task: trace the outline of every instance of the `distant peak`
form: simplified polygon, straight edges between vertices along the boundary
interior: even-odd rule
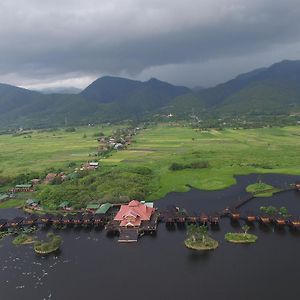
[[[148,80],[150,82],[157,82],[161,81],[156,78],[153,77]]]

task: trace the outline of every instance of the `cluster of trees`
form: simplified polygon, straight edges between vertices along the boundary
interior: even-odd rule
[[[198,226],[194,224],[192,224],[187,226],[187,237],[193,241],[193,242],[200,241],[204,243],[206,241],[208,233],[208,227],[204,225]]]
[[[200,161],[196,162],[193,162],[188,164],[172,163],[170,167],[168,168],[172,171],[174,171],[186,169],[198,169],[207,168],[209,167],[209,163],[206,161]]]
[[[283,206],[283,207],[278,208],[273,206],[263,206],[259,209],[264,213],[270,216],[274,216],[278,214],[282,216],[282,217],[286,217],[290,216],[290,215],[287,208]]]
[[[41,200],[41,204],[51,210],[56,209],[62,201],[68,201],[72,207],[78,209],[86,206],[87,203],[92,202],[97,202],[101,203],[108,202],[112,202],[117,203],[122,202],[126,202],[130,199],[144,200],[150,192],[150,183],[153,178],[153,173],[151,169],[144,167],[120,168],[122,167],[104,167],[96,172],[90,172],[69,180],[58,185],[53,185],[41,186],[37,194],[37,198]]]

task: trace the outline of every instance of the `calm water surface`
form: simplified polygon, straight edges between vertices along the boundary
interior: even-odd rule
[[[251,231],[260,237],[255,245],[234,245],[224,242],[224,234],[228,231],[240,230],[238,225],[231,225],[229,219],[223,219],[219,230],[211,231],[212,236],[220,242],[220,247],[214,252],[196,252],[186,249],[183,244],[186,230],[178,229],[171,231],[166,229],[165,224],[160,224],[156,237],[144,236],[135,244],[119,244],[116,238],[107,238],[105,231],[68,229],[59,232],[64,241],[59,254],[43,258],[36,255],[30,245],[17,247],[11,245],[11,238],[7,238],[0,242],[0,300],[39,299],[74,299],[202,299],[268,299],[298,299],[300,294],[299,278],[300,274],[300,230],[295,232],[288,229],[278,230],[271,227],[261,228],[257,223]],[[187,193],[171,193],[156,203],[157,206],[163,208],[171,204],[184,207],[191,212],[205,211],[209,213],[223,208],[235,202],[239,197],[245,195],[244,188],[250,183],[257,182],[257,175],[238,176],[238,184],[228,189],[214,192],[205,192],[193,190]],[[256,211],[263,205],[287,206],[292,213],[300,216],[300,192],[291,191],[267,199],[257,198],[242,209]],[[266,182],[280,187],[284,187],[289,183],[299,180],[297,176],[265,175],[261,177]],[[21,213],[15,210],[1,210],[0,217],[11,217]],[[41,231],[38,235],[45,236],[46,231]]]

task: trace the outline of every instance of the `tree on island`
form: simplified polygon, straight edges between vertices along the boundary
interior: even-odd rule
[[[242,225],[242,230],[244,231],[244,235],[245,237],[250,229],[250,225],[249,227],[246,223],[243,227]]]
[[[206,225],[201,225],[200,227],[199,225],[198,232],[203,243],[204,242],[207,240],[208,228]]]
[[[198,241],[205,242],[207,239],[208,227],[204,225],[200,226],[199,226],[192,224],[187,226],[187,234],[188,238],[192,239],[194,242]]]
[[[218,246],[218,242],[208,236],[208,227],[204,225],[200,226],[199,226],[192,224],[187,226],[187,239],[185,240],[185,244],[188,248],[196,250],[212,250],[217,248]]]
[[[193,224],[189,225],[187,227],[187,234],[188,238],[192,239],[195,243],[197,240],[197,232],[198,226]]]
[[[277,211],[277,208],[273,206],[269,206],[267,207],[263,206],[259,209],[263,212],[270,216],[272,216],[276,215]]]
[[[278,211],[279,214],[283,217],[288,217],[289,215],[288,211],[286,207],[281,207]]]

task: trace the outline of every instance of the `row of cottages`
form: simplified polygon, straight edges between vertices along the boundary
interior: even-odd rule
[[[33,185],[31,183],[29,184],[19,184],[14,187],[11,191],[11,192],[15,193],[20,192],[34,192],[35,189]]]
[[[119,222],[119,226],[121,227],[128,228],[139,228],[144,224],[142,223],[146,221],[150,221],[150,220],[155,210],[154,208],[140,202],[136,200],[132,200],[128,205],[121,205],[120,209],[114,219],[114,221],[115,221]]]

